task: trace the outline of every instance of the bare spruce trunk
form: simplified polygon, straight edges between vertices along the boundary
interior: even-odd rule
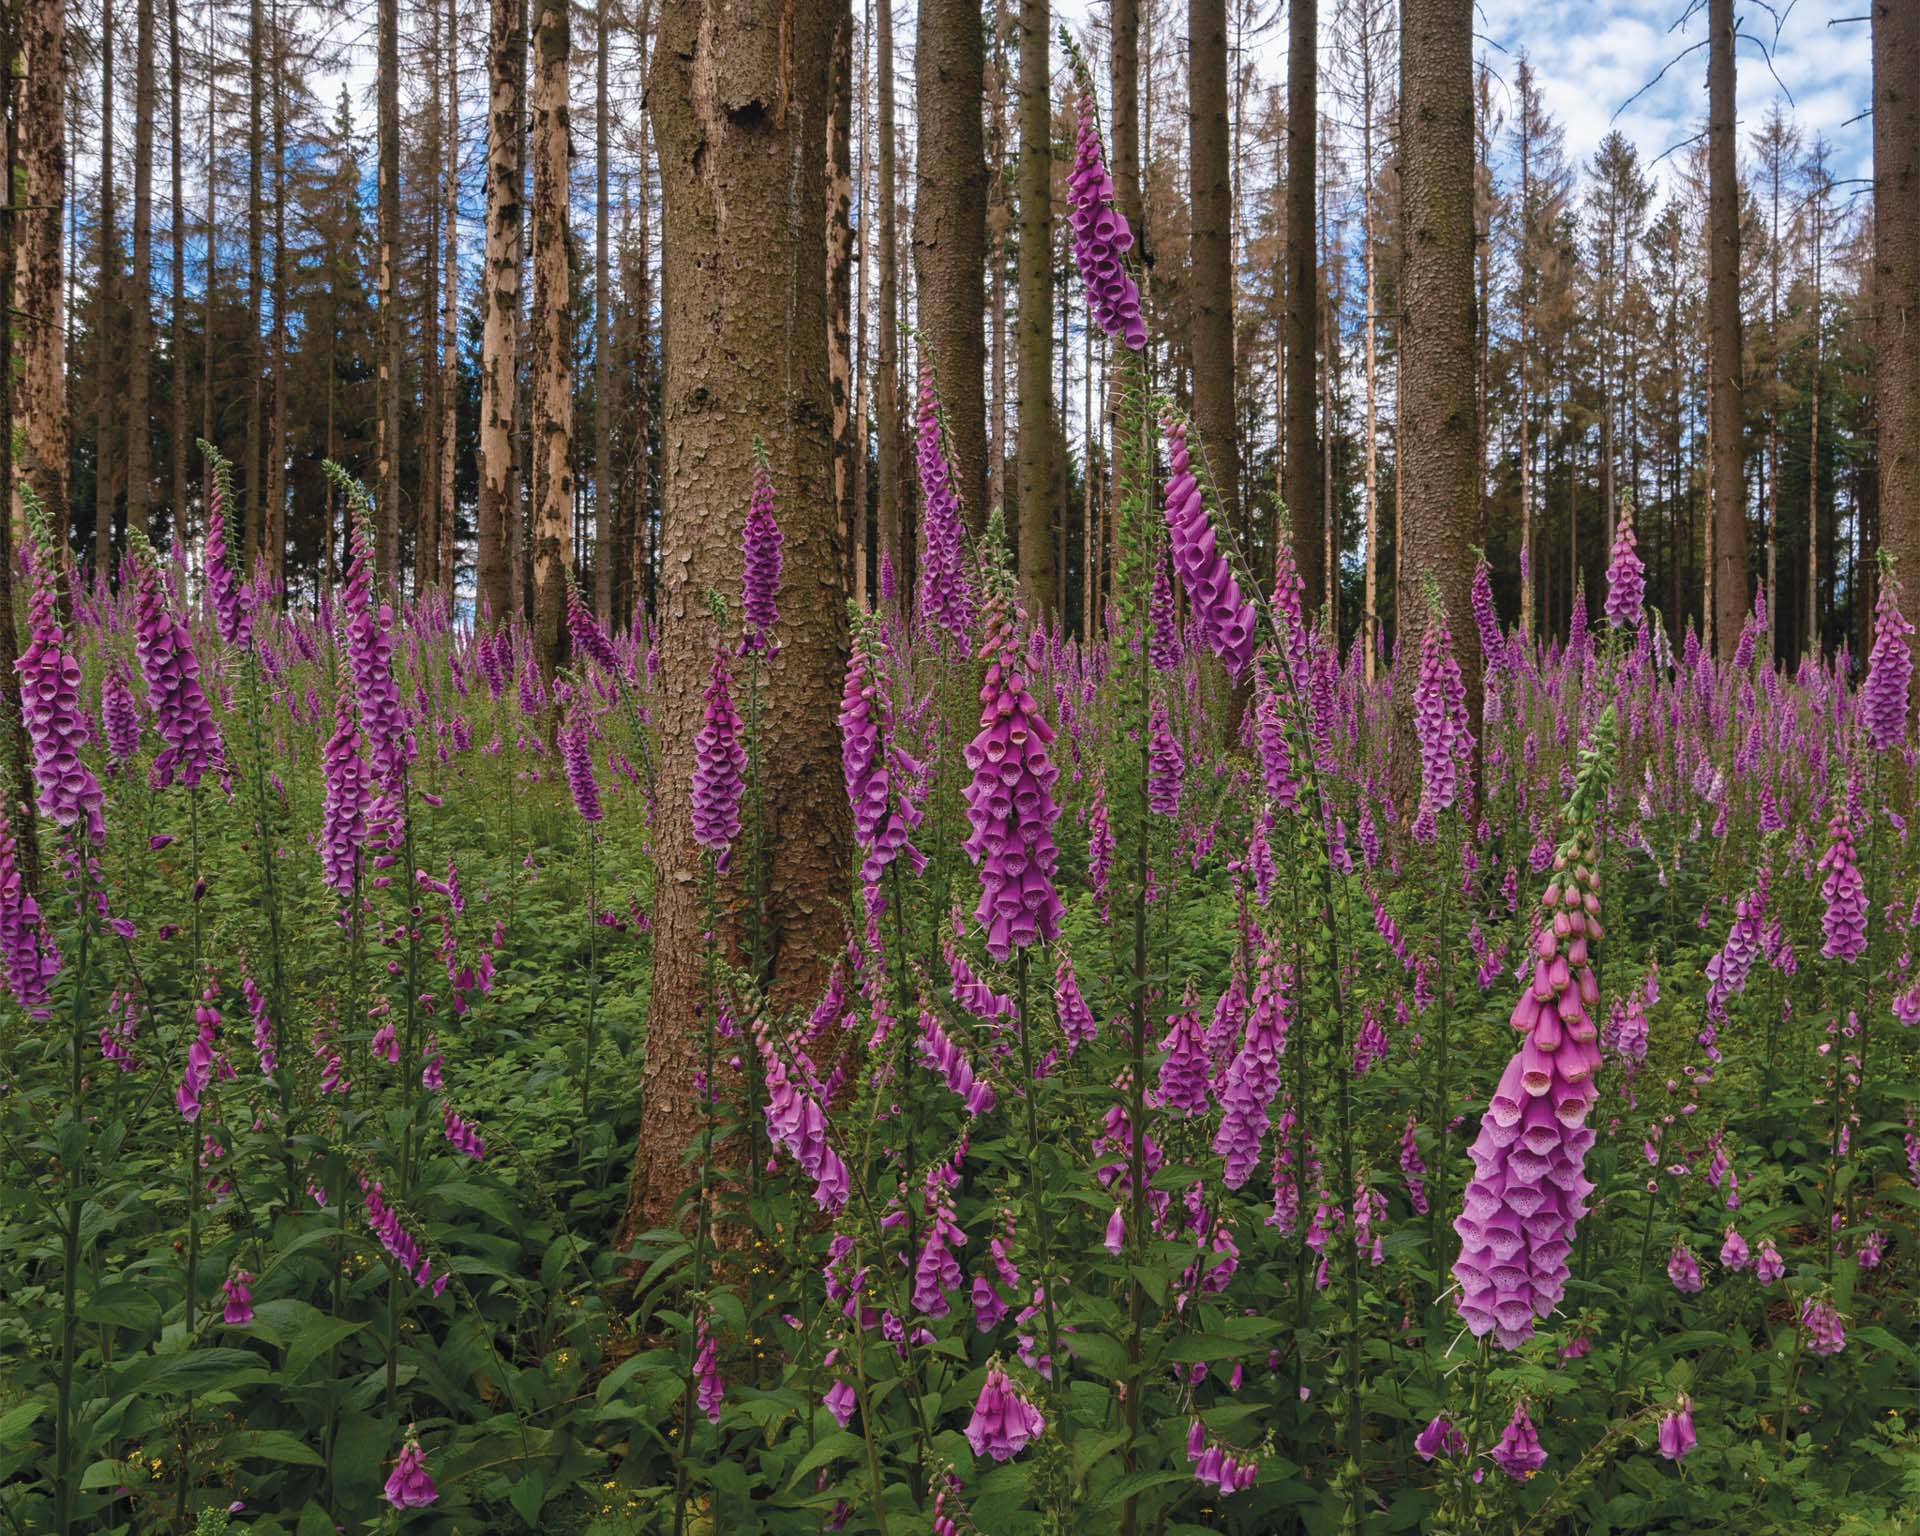
[[[459,274],[458,245],[458,171],[460,159],[458,37],[458,0],[448,0],[446,11],[447,94],[446,99],[446,155],[444,191],[440,388],[441,421],[438,437],[440,464],[438,480],[439,501],[434,521],[438,545],[435,566],[450,599],[457,587],[456,555]]]
[[[263,546],[264,397],[265,355],[264,320],[264,172],[266,153],[264,127],[265,20],[262,0],[250,0],[248,18],[248,61],[247,352],[248,374],[243,471],[244,564],[249,572]]]
[[[171,198],[170,209],[171,256],[170,291],[171,426],[172,490],[169,509],[175,543],[188,537],[189,468],[188,460],[185,280],[185,219],[182,105],[185,79],[180,43],[178,0],[167,0]],[[206,171],[211,180],[211,164]]]
[[[1051,196],[1052,172],[1052,118],[1048,0],[1020,0],[1018,125],[1020,144],[1018,182],[1017,475],[1020,601],[1030,617],[1044,621],[1054,610],[1056,523],[1065,510],[1056,496],[1056,470],[1053,454],[1056,426],[1052,395],[1053,267]]]
[[[288,308],[286,242],[287,163],[286,148],[287,107],[284,70],[287,40],[281,25],[280,5],[274,0],[270,88],[272,93],[273,255],[270,281],[273,310],[273,335],[269,413],[266,430],[265,503],[262,520],[262,538],[269,577],[278,584],[284,577],[286,538],[286,493]]]
[[[693,843],[689,795],[705,680],[716,645],[733,648],[737,621],[717,632],[707,610],[707,592],[739,593],[741,536],[758,432],[766,444],[785,541],[780,643],[764,685],[779,707],[765,712],[760,754],[766,829],[771,1008],[811,1006],[843,941],[838,895],[852,848],[835,719],[846,654],[846,621],[831,488],[823,156],[834,11],[830,0],[688,0],[664,9],[648,103],[659,149],[665,205],[664,287],[669,308],[663,389],[665,463],[660,598],[662,689],[656,950],[640,1132],[626,1224],[628,1232],[670,1225],[686,1179],[682,1161],[702,1122],[693,1080],[701,1061],[705,855]],[[721,896],[731,906],[746,862],[738,851]],[[740,292],[761,294],[764,303],[739,304]]]
[[[136,62],[134,176],[133,270],[129,297],[131,337],[127,402],[128,463],[127,526],[147,532],[151,502],[151,356],[153,348],[151,301],[152,172],[155,99],[155,48],[153,0],[138,0],[136,15]]]
[[[1908,593],[1920,593],[1920,7],[1911,0],[1874,0],[1871,13],[1874,78],[1873,154],[1874,158],[1873,324],[1880,537]],[[1910,617],[1916,605],[1910,595],[1906,603]]]
[[[609,100],[609,33],[608,0],[595,0],[595,350],[594,354],[595,432],[594,508],[595,512],[594,609],[603,627],[612,623],[617,559],[620,531],[611,455],[611,276],[609,250],[611,119]]]
[[[1714,364],[1709,408],[1712,439],[1712,520],[1714,531],[1714,594],[1717,655],[1729,661],[1736,649],[1748,601],[1743,442],[1744,406],[1739,298],[1740,260],[1735,108],[1734,22],[1732,0],[1709,0],[1709,326]]]
[[[898,390],[899,361],[898,320],[900,298],[897,223],[896,132],[894,104],[894,55],[890,0],[875,0],[878,99],[878,182],[875,211],[878,234],[878,327],[874,407],[877,420],[877,503],[878,552],[875,564],[876,582],[884,568],[891,566],[902,581],[908,569],[900,479],[901,438]]]
[[[869,104],[872,80],[872,26],[873,0],[865,0],[861,47],[861,72],[857,98],[861,131],[857,180],[860,210],[855,307],[857,328],[853,361],[854,416],[853,441],[854,466],[851,542],[848,552],[852,575],[850,590],[854,604],[864,610],[869,606],[869,517],[870,495],[869,456],[870,419],[868,374],[871,328],[869,317],[874,212],[870,170],[874,129]]]
[[[1119,210],[1135,234],[1136,254],[1144,265],[1150,259],[1140,176],[1140,0],[1110,0],[1111,137],[1108,149]]]
[[[98,269],[95,311],[95,503],[94,563],[97,575],[111,569],[117,469],[114,461],[115,425],[123,410],[115,381],[117,314],[120,263],[115,218],[114,175],[114,83],[113,0],[104,0],[101,9],[101,150]]]
[[[511,537],[515,523],[513,427],[517,389],[517,330],[520,305],[522,206],[522,103],[524,98],[526,41],[518,0],[492,0],[489,42],[489,90],[487,204],[483,286],[483,323],[479,421],[476,594],[479,612],[500,623],[513,611]]]
[[[378,191],[379,397],[376,436],[375,526],[378,569],[383,577],[399,579],[399,461],[404,323],[399,300],[398,275],[400,233],[398,83],[398,0],[378,0],[378,76],[377,83]]]
[[[1411,666],[1429,618],[1421,584],[1429,574],[1437,581],[1454,635],[1476,738],[1481,714],[1482,661],[1478,644],[1458,642],[1469,626],[1476,514],[1475,217],[1475,155],[1471,42],[1472,0],[1402,0],[1402,214],[1406,229],[1399,318],[1402,415],[1399,430],[1399,470],[1402,486],[1396,655]],[[1411,679],[1396,691],[1403,730],[1411,729]]]
[[[26,208],[15,215],[14,303],[19,347],[19,391],[13,401],[12,418],[21,429],[20,481],[39,494],[58,555],[64,562],[69,524],[69,421],[67,404],[65,306],[62,234],[67,195],[65,0],[32,0],[22,7],[19,43],[24,79],[16,91],[18,103],[13,125],[18,141]]]
[[[834,7],[828,114],[825,133],[826,173],[826,276],[828,300],[828,353],[833,461],[833,506],[843,552],[850,563],[855,546],[854,517],[853,367],[851,317],[853,263],[851,130],[852,112],[852,12],[849,0],[838,0]],[[848,593],[854,590],[850,565],[843,570],[843,586]]]
[[[541,0],[535,14],[532,148],[534,163],[533,216],[534,269],[532,331],[533,400],[531,417],[533,642],[544,673],[550,677],[566,653],[565,609],[573,530],[572,419],[572,345],[568,219],[570,21],[567,0]]]
[[[1230,237],[1232,214],[1227,107],[1226,0],[1189,0],[1187,48],[1191,201],[1191,328],[1193,412],[1220,513],[1238,536],[1245,537],[1238,504],[1239,475],[1234,356],[1233,282]],[[1316,493],[1289,500],[1297,518],[1305,522],[1305,509],[1318,501]],[[1310,231],[1306,244],[1307,291],[1311,296],[1314,246]],[[1321,595],[1317,581],[1308,588],[1309,601],[1317,604]],[[1311,434],[1312,388],[1304,392]],[[1308,207],[1312,200],[1312,168],[1308,169]],[[1314,10],[1312,4],[1295,0],[1296,9]],[[1311,340],[1304,354],[1312,360]]]
[[[918,124],[913,239],[921,340],[932,362],[954,463],[956,484],[970,529],[978,536],[986,521],[986,481],[984,291],[986,178],[982,108],[984,93],[984,41],[979,0],[919,0],[916,55],[916,120]]]
[[[1327,574],[1322,531],[1313,511],[1319,500],[1321,477],[1315,415],[1317,342],[1316,224],[1317,0],[1293,0],[1290,10],[1287,118],[1285,399],[1286,413],[1282,489],[1291,522],[1291,542],[1309,610],[1319,608],[1326,599]]]

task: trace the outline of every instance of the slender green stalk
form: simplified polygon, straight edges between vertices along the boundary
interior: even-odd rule
[[[81,1235],[87,1160],[88,1122],[85,1110],[85,1054],[91,1014],[90,953],[96,912],[86,874],[92,866],[82,830],[73,831],[77,867],[82,871],[77,906],[79,934],[73,979],[73,1030],[71,1040],[71,1073],[67,1124],[73,1128],[76,1155],[63,1169],[68,1194],[62,1221],[61,1353],[57,1389],[55,1474],[57,1523],[63,1536],[72,1531],[78,1490],[74,1475],[73,1404],[79,1319],[77,1284],[82,1255]]]

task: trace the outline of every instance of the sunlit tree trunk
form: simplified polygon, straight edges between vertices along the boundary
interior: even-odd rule
[[[1193,413],[1220,514],[1237,535],[1245,537],[1239,507],[1238,429],[1235,396],[1233,285],[1231,250],[1232,199],[1229,163],[1226,14],[1225,0],[1189,0],[1187,49],[1191,204],[1191,325]],[[1304,500],[1296,516],[1314,502]],[[1308,238],[1310,280],[1312,243]]]
[[[1282,478],[1283,497],[1290,517],[1293,550],[1310,609],[1325,603],[1328,577],[1320,519],[1313,514],[1319,500],[1321,479],[1315,405],[1319,299],[1315,265],[1316,243],[1317,0],[1292,0],[1289,10],[1289,52],[1287,118],[1286,230],[1285,433]]]
[[[476,590],[479,609],[497,623],[513,611],[511,540],[517,523],[513,431],[517,385],[517,348],[520,293],[522,209],[522,104],[524,95],[526,40],[518,0],[492,0],[490,15],[487,204],[482,304],[483,320],[479,423]]]
[[[853,402],[854,382],[851,319],[853,265],[851,132],[852,110],[852,10],[849,0],[837,0],[834,6],[828,113],[825,137],[826,173],[826,277],[828,301],[827,336],[831,415],[833,504],[843,552],[850,563],[855,545]],[[851,566],[842,573],[847,592],[853,591]]]
[[[263,180],[266,158],[264,119],[266,25],[262,0],[249,0],[247,42],[248,71],[247,130],[248,188],[247,219],[247,382],[244,459],[242,468],[245,566],[250,571],[263,546],[264,486],[264,382],[266,367],[264,324],[266,299],[264,289],[265,200]]]
[[[32,0],[21,8],[20,54],[24,78],[18,89],[14,130],[18,137],[25,209],[10,217],[17,221],[14,296],[21,361],[12,417],[21,428],[21,456],[16,466],[21,482],[32,487],[44,506],[53,542],[64,558],[69,522],[69,425],[66,370],[65,290],[62,239],[67,194],[65,0]]]
[[[855,305],[856,331],[853,365],[854,413],[853,447],[854,465],[852,542],[848,553],[852,572],[851,594],[856,605],[865,610],[869,600],[869,442],[870,420],[868,370],[870,328],[869,308],[875,211],[870,176],[873,124],[869,103],[872,80],[873,0],[865,0],[861,42],[861,68],[857,97],[860,126],[860,146],[857,179],[860,212]]]
[[[1872,323],[1881,545],[1892,555],[1905,590],[1908,617],[1915,617],[1920,591],[1920,7],[1911,0],[1872,0],[1874,210]]]
[[[571,448],[573,422],[571,292],[568,222],[570,16],[566,0],[541,0],[535,13],[532,147],[534,162],[533,217],[534,273],[532,329],[533,407],[531,416],[533,640],[543,670],[549,676],[566,655],[566,583],[571,558],[574,500]]]
[[[128,452],[127,527],[147,532],[151,502],[151,360],[153,336],[151,304],[152,228],[152,166],[156,84],[153,0],[138,0],[136,15],[136,57],[132,279],[128,297],[131,333],[126,411]]]
[[[439,543],[435,564],[439,579],[451,597],[457,587],[456,555],[459,277],[458,226],[458,173],[460,160],[458,28],[457,0],[448,0],[446,11],[447,78],[444,185],[440,390],[441,420],[438,436],[440,463],[435,531]]]
[[[1728,662],[1736,650],[1748,603],[1743,442],[1744,411],[1739,283],[1740,246],[1735,131],[1734,21],[1732,0],[1709,0],[1709,232],[1708,323],[1712,373],[1709,392],[1714,622],[1717,655]]]
[[[825,119],[835,6],[830,0],[684,0],[664,8],[648,104],[659,146],[665,210],[664,510],[660,583],[659,805],[653,975],[640,1132],[626,1224],[627,1233],[670,1225],[687,1176],[681,1160],[703,1123],[695,1079],[702,1057],[706,915],[702,851],[693,844],[689,791],[707,671],[716,646],[733,648],[736,624],[717,631],[706,609],[710,590],[738,599],[742,534],[757,431],[765,441],[785,543],[779,644],[764,685],[778,706],[762,715],[761,797],[767,809],[768,960],[773,1014],[812,1006],[843,940],[840,901],[852,846],[835,717],[846,661],[846,617],[833,501],[828,374],[824,165],[818,149]],[[721,898],[730,908],[746,859],[737,849]],[[718,940],[732,948],[736,925],[723,920]],[[765,302],[739,304],[743,290]]]
[[[399,301],[398,278],[400,227],[399,189],[398,52],[398,0],[378,0],[377,40],[378,236],[379,397],[376,436],[375,514],[377,563],[381,574],[397,580],[399,560],[399,463],[404,322]]]
[[[901,439],[898,388],[899,367],[898,324],[900,303],[897,222],[896,132],[894,102],[894,59],[891,0],[875,0],[878,128],[876,214],[878,237],[878,339],[874,386],[877,427],[877,501],[878,551],[875,563],[876,577],[889,562],[903,581],[908,573],[904,534],[906,524],[900,486]]]
[[[609,0],[595,0],[595,236],[594,463],[594,607],[602,626],[612,624],[620,532],[611,455],[611,329],[610,208],[611,114],[609,96]]]
[[[1053,335],[1052,162],[1052,110],[1048,0],[1021,0],[1019,25],[1018,172],[1017,471],[1020,600],[1029,616],[1042,621],[1053,613],[1056,582],[1056,521],[1065,515],[1057,494],[1054,449],[1056,426],[1051,380]]]
[[[188,457],[185,280],[186,218],[184,192],[183,100],[185,75],[180,43],[178,0],[167,0],[169,74],[171,289],[170,295],[171,423],[172,490],[169,509],[175,542],[186,539],[189,532],[189,468]],[[210,163],[205,172],[211,180],[213,168]]]
[[[94,424],[95,442],[95,513],[94,558],[96,572],[106,572],[111,566],[117,468],[115,462],[115,426],[123,414],[123,402],[118,398],[115,366],[120,262],[115,216],[114,173],[114,0],[103,0],[101,11],[101,152],[99,190],[99,233],[94,338],[96,379]]]

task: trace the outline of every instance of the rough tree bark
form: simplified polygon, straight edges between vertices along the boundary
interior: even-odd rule
[[[136,11],[136,62],[134,176],[133,269],[129,296],[131,339],[126,410],[128,441],[127,527],[147,532],[151,499],[151,437],[150,432],[152,325],[151,299],[152,237],[152,171],[156,81],[153,0],[139,0]]]
[[[1881,546],[1895,559],[1910,618],[1917,611],[1913,594],[1920,593],[1920,5],[1913,0],[1874,0],[1871,13],[1874,80],[1873,156],[1874,160],[1873,331]]]
[[[62,229],[67,207],[65,12],[63,0],[32,0],[22,8],[20,42],[24,78],[19,87],[14,129],[18,137],[26,210],[16,216],[14,301],[19,327],[20,389],[14,400],[14,420],[22,426],[18,476],[40,496],[56,549],[64,556],[68,535],[69,434]]]
[[[648,107],[656,130],[665,203],[664,287],[669,310],[663,390],[664,512],[660,582],[661,656],[666,684],[659,716],[661,785],[653,983],[641,1123],[626,1230],[668,1226],[685,1179],[680,1163],[702,1123],[692,1080],[701,1060],[703,856],[692,840],[689,790],[706,673],[716,644],[731,646],[733,633],[716,634],[707,611],[707,592],[739,593],[740,544],[758,432],[766,442],[785,541],[780,649],[771,662],[761,759],[767,830],[772,1009],[811,1005],[844,938],[838,897],[852,853],[835,718],[846,653],[846,620],[832,503],[823,163],[818,148],[825,126],[834,5],[827,0],[686,0],[663,10]]]
[[[1321,479],[1315,405],[1318,314],[1316,259],[1317,0],[1291,0],[1287,108],[1285,422],[1282,492],[1291,522],[1291,542],[1310,611],[1325,603],[1328,575],[1323,532],[1317,515]]]
[[[1396,602],[1397,660],[1405,667],[1415,666],[1429,617],[1422,581],[1430,573],[1439,584],[1467,691],[1468,713],[1478,738],[1481,718],[1482,659],[1471,629],[1472,544],[1476,525],[1475,172],[1471,0],[1402,0],[1400,164],[1405,241],[1399,319],[1402,417],[1399,428],[1399,473],[1403,481]],[[1404,729],[1411,731],[1411,678],[1397,689]]]
[[[1230,241],[1232,211],[1227,108],[1226,0],[1190,0],[1188,12],[1188,84],[1191,206],[1191,324],[1193,412],[1220,513],[1239,538],[1246,536],[1237,498],[1240,480],[1235,385],[1232,251]],[[1317,496],[1288,494],[1296,519],[1306,521],[1306,508],[1317,503]],[[1309,235],[1305,270],[1311,293],[1313,240]],[[1309,602],[1319,602],[1319,585],[1309,583]],[[1311,433],[1312,389],[1305,394]],[[1313,5],[1294,0],[1295,9],[1313,10]]]
[[[479,430],[476,589],[480,612],[499,623],[511,614],[511,531],[514,526],[513,424],[517,373],[516,345],[520,298],[522,207],[521,116],[525,85],[526,40],[518,0],[492,0],[489,42],[489,93],[487,199]]]
[[[180,44],[178,0],[167,0],[171,198],[170,208],[171,260],[170,286],[171,432],[172,486],[170,513],[175,542],[187,537],[189,486],[185,328],[185,218],[182,108],[185,81]]]
[[[595,283],[594,422],[595,444],[594,507],[595,513],[594,608],[602,626],[612,623],[616,564],[620,533],[611,454],[612,332],[611,328],[610,207],[611,115],[609,97],[609,0],[595,0]]]
[[[1732,0],[1709,0],[1709,235],[1708,320],[1713,371],[1710,379],[1709,404],[1712,462],[1713,592],[1716,653],[1723,662],[1735,655],[1748,604],[1743,441],[1744,415],[1740,302],[1740,250],[1735,129],[1734,17]]]
[[[458,240],[458,176],[460,160],[458,26],[457,0],[447,0],[445,44],[447,57],[446,142],[444,175],[443,250],[440,383],[441,421],[438,437],[440,464],[438,480],[439,501],[434,520],[438,547],[435,561],[438,577],[450,597],[457,585],[455,547],[458,390],[459,263]]]
[[[533,644],[544,673],[550,677],[566,653],[566,585],[572,549],[573,499],[571,444],[573,422],[571,292],[568,222],[570,11],[566,0],[541,0],[535,14],[532,146],[534,163],[533,212],[534,267],[532,333],[533,402],[531,423],[532,503]]]
[[[1140,0],[1110,0],[1111,142],[1108,147],[1119,212],[1126,218],[1135,236],[1135,254],[1144,266],[1150,260],[1140,178]]]
[[[919,0],[916,54],[916,182],[913,235],[920,332],[931,359],[968,526],[977,537],[986,522],[985,340],[985,226],[986,176],[982,106],[985,86],[984,39],[979,0]]]
[[[399,566],[399,452],[404,324],[398,293],[400,210],[399,203],[398,0],[379,0],[377,86],[378,313],[380,326],[376,444],[375,528],[377,568],[383,577],[397,579]]]
[[[852,442],[854,461],[851,543],[847,553],[851,568],[850,593],[855,604],[864,610],[869,604],[869,516],[870,498],[869,471],[870,401],[867,360],[870,349],[869,295],[872,278],[873,200],[870,172],[874,123],[869,108],[872,79],[873,0],[865,0],[861,42],[861,69],[857,96],[860,127],[860,147],[857,179],[860,213],[857,242],[857,273],[854,312],[858,320],[853,360],[854,421]]]
[[[843,551],[849,561],[855,545],[854,522],[853,358],[851,320],[853,260],[851,131],[853,78],[852,65],[853,18],[850,0],[839,0],[834,9],[829,105],[825,137],[826,164],[826,277],[828,297],[828,350],[833,458],[833,505]],[[853,591],[851,569],[842,570],[845,591]]]
[[[898,339],[899,286],[894,61],[891,0],[876,0],[877,110],[878,127],[876,217],[878,240],[878,328],[874,386],[877,427],[877,552],[874,577],[878,585],[881,571],[890,564],[902,580],[907,570],[899,470],[901,442],[898,395],[899,356]]]
[[[286,378],[288,347],[288,274],[286,230],[287,180],[287,98],[285,72],[287,41],[277,0],[271,16],[272,46],[269,86],[272,101],[273,257],[269,281],[273,309],[272,354],[266,434],[265,499],[262,521],[263,550],[270,578],[278,584],[284,577],[286,542],[286,467],[288,408]]]
[[[263,175],[266,156],[263,118],[265,26],[262,0],[249,0],[247,50],[248,67],[247,344],[248,379],[243,468],[244,567],[250,572],[263,546],[264,382],[266,359],[263,330],[265,217]]]
[[[114,340],[118,307],[119,267],[114,186],[114,0],[104,0],[101,9],[101,163],[99,189],[98,274],[94,330],[96,381],[94,422],[95,444],[95,524],[93,554],[97,574],[110,569],[116,480],[114,425],[123,410],[114,384]]]
[[[1017,473],[1020,602],[1030,617],[1042,622],[1054,612],[1056,524],[1064,509],[1056,498],[1054,448],[1056,425],[1051,383],[1053,315],[1052,169],[1052,111],[1048,0],[1020,0],[1018,128],[1020,145],[1018,177]]]

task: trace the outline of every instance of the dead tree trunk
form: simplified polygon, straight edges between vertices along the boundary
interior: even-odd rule
[[[1321,490],[1316,414],[1317,304],[1316,255],[1317,0],[1295,0],[1291,3],[1287,113],[1285,410],[1286,414],[1282,488],[1291,524],[1291,543],[1310,609],[1324,604],[1328,577],[1320,520],[1313,514]]]
[[[1065,509],[1056,496],[1056,470],[1053,455],[1056,427],[1051,385],[1054,275],[1051,202],[1052,168],[1052,117],[1048,0],[1021,0],[1020,15],[1018,124],[1020,143],[1018,179],[1017,472],[1020,599],[1029,616],[1043,622],[1054,609],[1056,524]]]
[[[1873,275],[1874,380],[1881,544],[1895,560],[1897,572],[1908,594],[1920,593],[1920,8],[1911,0],[1874,0],[1872,7],[1874,202]],[[1911,618],[1915,600],[1907,599]]]
[[[503,623],[513,610],[511,541],[516,523],[513,429],[517,388],[517,332],[520,304],[522,205],[522,108],[525,86],[526,39],[518,0],[492,0],[489,40],[489,100],[487,190],[478,470],[476,593],[480,613]]]
[[[1732,0],[1709,0],[1709,228],[1708,316],[1712,367],[1709,401],[1712,464],[1713,589],[1716,654],[1729,662],[1737,647],[1748,603],[1743,442],[1744,411],[1739,283],[1740,250],[1735,129],[1734,21]]]
[[[572,430],[573,426],[571,292],[568,222],[570,20],[567,0],[540,0],[534,28],[533,137],[534,178],[533,203],[534,282],[532,328],[533,408],[531,417],[533,640],[543,670],[549,677],[565,655],[566,582],[570,565],[573,519]]]

